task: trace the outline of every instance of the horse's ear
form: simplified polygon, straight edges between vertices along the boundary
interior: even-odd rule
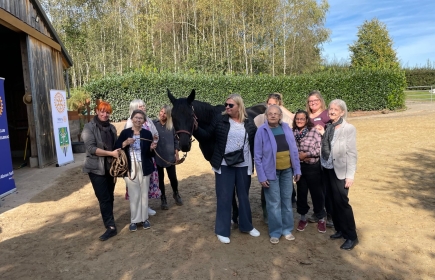
[[[187,101],[189,105],[195,100],[195,89],[192,89],[192,90],[190,94],[187,98]]]
[[[167,89],[167,93],[168,97],[169,98],[171,103],[174,105],[176,99],[175,98],[171,93],[169,89]]]

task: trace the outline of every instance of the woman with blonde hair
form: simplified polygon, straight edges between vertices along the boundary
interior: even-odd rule
[[[314,90],[309,93],[309,94],[307,98],[306,105],[306,110],[309,114],[310,119],[311,121],[314,125],[315,126],[319,125],[325,127],[329,120],[328,112],[325,101],[321,94],[319,90]]]
[[[327,124],[330,120],[326,106],[325,101],[319,90],[314,90],[309,93],[307,98],[306,105],[306,109],[309,114],[309,117],[311,122],[317,130],[319,130],[326,127]],[[326,225],[328,227],[333,227],[333,223],[332,218],[330,213],[332,210],[329,204],[328,200],[325,201],[325,206],[327,214]],[[317,223],[320,221],[314,212],[307,220],[311,223]],[[326,191],[324,188],[324,195],[326,198]]]
[[[173,191],[173,197],[177,205],[181,206],[183,203],[178,188],[178,182],[176,172],[176,167],[173,163],[179,160],[178,153],[179,150],[178,145],[178,141],[175,135],[175,131],[173,127],[171,112],[172,108],[168,105],[163,105],[159,112],[159,119],[154,120],[154,124],[159,134],[159,142],[156,151],[158,155],[155,159],[156,159],[159,181],[159,185],[161,192],[161,210],[169,210],[165,191],[164,176],[164,170],[165,168]]]
[[[267,99],[266,102],[266,106],[275,105],[279,106],[282,112],[282,121],[287,123],[291,129],[292,126],[294,115],[293,113],[285,108],[283,104],[283,98],[281,93],[275,92],[270,94],[269,94]],[[256,124],[257,128],[264,124],[266,121],[267,123],[267,118],[265,114],[260,114],[254,118],[255,126]]]
[[[215,233],[219,241],[225,244],[230,243],[232,198],[236,187],[239,204],[239,227],[240,231],[248,233],[252,236],[256,237],[260,235],[259,231],[254,228],[252,224],[252,217],[249,199],[249,190],[251,183],[251,175],[253,172],[254,137],[257,129],[255,125],[247,116],[243,100],[241,96],[237,94],[231,94],[225,101],[225,111],[214,119],[207,131],[198,126],[193,134],[196,139],[201,142],[205,142],[211,140],[215,141],[213,154],[210,160],[212,168],[215,173],[215,185],[217,200],[217,206],[215,228]]]

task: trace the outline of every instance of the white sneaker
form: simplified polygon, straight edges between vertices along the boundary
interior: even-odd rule
[[[292,233],[287,234],[289,235],[285,235],[285,239],[290,241],[295,240],[295,238],[292,234]]]
[[[252,236],[255,237],[256,237],[260,236],[260,232],[254,228],[248,233]]]
[[[148,208],[148,213],[151,217],[152,216],[156,215],[156,211],[152,209],[149,207]]]
[[[225,243],[223,244],[228,244],[230,243],[230,239],[227,237],[222,236],[218,235],[217,236],[220,242]]]

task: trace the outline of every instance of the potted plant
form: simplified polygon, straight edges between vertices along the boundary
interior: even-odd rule
[[[75,112],[76,118],[75,116],[73,121],[77,121],[79,126],[79,130],[77,136],[77,141],[72,141],[72,147],[73,153],[85,153],[85,148],[83,140],[82,142],[81,134],[83,130],[85,124],[90,118],[90,95],[84,91],[79,89],[74,89],[76,90],[72,90],[71,95],[67,102],[68,103],[68,107],[71,111]]]

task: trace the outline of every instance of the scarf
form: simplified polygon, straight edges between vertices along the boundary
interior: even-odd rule
[[[94,116],[94,121],[100,131],[101,137],[104,144],[104,149],[108,151],[113,151],[113,146],[114,138],[111,129],[110,122],[108,121],[102,121],[97,117],[99,116]],[[106,169],[110,169],[111,164],[112,160],[112,157],[105,157]]]
[[[324,135],[323,136],[321,144],[321,153],[322,157],[324,160],[328,160],[331,152],[331,143],[333,139],[335,130],[335,127],[339,125],[343,122],[343,120],[340,116],[340,118],[337,122],[333,123],[327,123]]]
[[[301,130],[303,131],[298,131],[297,129],[297,134],[295,136],[296,139],[299,143],[302,139],[303,138],[304,138],[308,132],[308,128],[306,127],[305,127]]]

